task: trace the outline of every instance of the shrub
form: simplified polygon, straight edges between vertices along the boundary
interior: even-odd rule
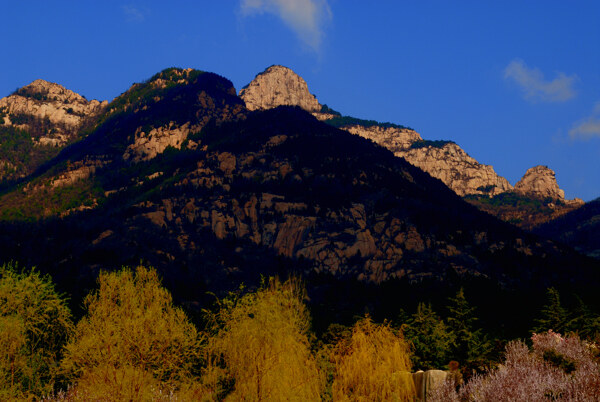
[[[230,396],[233,400],[319,400],[323,382],[314,358],[311,353],[308,340],[309,314],[303,301],[305,293],[297,280],[289,280],[283,283],[276,279],[271,279],[256,292],[239,297],[232,296],[222,301],[220,309],[212,318],[215,323],[215,331],[209,342],[209,349],[212,356],[209,367],[215,374],[219,361],[224,365],[225,372],[235,384]],[[221,376],[217,380],[222,382],[227,379]]]
[[[366,120],[348,116],[337,115],[333,118],[325,121],[324,122],[334,127],[340,128],[348,126],[357,125],[368,127],[379,126],[383,128],[411,129],[405,126],[387,122],[380,122],[373,120]]]
[[[450,144],[454,144],[454,142],[449,140],[419,140],[414,142],[410,145],[410,149],[416,149],[428,147],[437,148],[443,148],[445,145]]]
[[[124,393],[131,385],[129,374],[139,375],[140,382],[147,383],[149,377],[139,373],[148,372],[168,389],[174,389],[182,382],[188,380],[194,372],[199,361],[200,351],[197,331],[181,309],[174,307],[170,293],[162,287],[156,271],[139,266],[134,271],[128,268],[112,273],[101,273],[98,280],[99,289],[87,296],[84,302],[88,314],[77,324],[74,338],[67,346],[62,366],[74,381],[79,379],[82,386],[88,391],[94,387],[100,392],[108,387],[121,389]]]
[[[411,370],[409,348],[401,334],[395,332],[386,324],[380,325],[373,323],[368,317],[355,324],[350,338],[340,341],[335,349],[333,359],[336,365],[332,390],[333,400],[382,400],[413,401],[415,394],[414,385],[410,374]]]
[[[8,264],[0,267],[0,400],[7,400],[19,397],[32,397],[51,392],[58,377],[58,365],[63,347],[73,330],[70,312],[63,297],[56,292],[50,278],[34,270],[20,272],[15,265]]]
[[[592,351],[595,346],[582,341],[576,336],[562,337],[559,333],[549,332],[532,335],[533,348],[532,352],[523,342],[515,341],[508,344],[506,351],[506,360],[499,368],[484,375],[477,375],[457,392],[450,382],[427,396],[433,401],[459,400],[498,401],[533,400],[596,401],[600,391],[600,365],[594,360]]]

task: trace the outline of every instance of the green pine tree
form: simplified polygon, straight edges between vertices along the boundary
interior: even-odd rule
[[[600,316],[594,312],[577,296],[577,305],[573,311],[569,312],[567,321],[565,325],[565,331],[570,332],[577,333],[580,338],[594,340],[600,337]]]
[[[479,359],[489,351],[490,347],[489,342],[483,334],[480,328],[476,329],[478,319],[475,315],[475,308],[470,305],[466,299],[463,288],[461,288],[454,297],[448,299],[449,303],[447,307],[449,314],[447,320],[449,331],[451,332],[453,341],[452,346],[452,357],[460,362],[464,364]]]
[[[419,303],[417,310],[402,327],[406,340],[410,343],[413,349],[412,363],[414,368],[423,370],[444,368],[448,363],[450,359],[450,352],[453,341],[452,336],[443,320],[434,312],[430,304]]]
[[[561,305],[559,291],[552,287],[547,289],[546,294],[547,298],[547,302],[541,309],[539,318],[535,320],[535,325],[532,332],[544,332],[551,329],[556,332],[563,332],[566,328],[568,321],[568,314],[566,309]]]

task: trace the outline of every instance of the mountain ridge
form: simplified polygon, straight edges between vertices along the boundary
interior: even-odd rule
[[[439,179],[459,195],[463,197],[470,196],[469,201],[488,212],[529,229],[540,222],[559,216],[584,204],[581,199],[565,200],[563,191],[559,188],[553,171],[547,168],[536,167],[529,169],[515,187],[495,172],[492,166],[479,163],[456,144],[450,141],[424,141],[418,133],[411,129],[372,122],[361,124],[359,119],[341,118],[340,114],[319,104],[315,97],[310,93],[304,80],[287,67],[275,65],[258,74],[252,82],[240,92],[240,97],[258,108],[266,108],[284,104],[292,104],[302,107],[310,100],[311,106],[305,109],[322,121],[332,121],[338,127],[357,135],[370,139],[394,152],[396,156],[401,157]],[[515,210],[505,211],[511,207],[503,205],[503,209],[491,208],[485,197],[491,198],[507,192],[515,192],[525,197],[545,201],[538,211],[528,211],[528,215],[520,214]],[[293,98],[277,96],[290,88],[299,91]],[[515,214],[519,215],[519,219],[507,218]],[[303,85],[293,85],[299,81]]]

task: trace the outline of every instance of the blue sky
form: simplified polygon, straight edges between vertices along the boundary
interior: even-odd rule
[[[482,163],[490,164],[513,184],[531,167],[542,163],[556,171],[558,181],[568,198],[579,197],[587,201],[600,196],[600,13],[600,1],[450,1],[275,0],[117,1],[72,0],[68,1],[5,1],[0,19],[3,58],[0,64],[0,98],[38,78],[57,82],[91,99],[110,100],[136,83],[169,66],[190,67],[219,73],[230,79],[238,90],[271,64],[287,65],[303,77],[321,102],[347,115],[402,124],[415,128],[426,139],[452,139]]]

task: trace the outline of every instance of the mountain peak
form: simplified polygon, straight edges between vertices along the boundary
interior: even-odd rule
[[[529,168],[522,178],[515,186],[514,190],[518,193],[536,198],[549,198],[562,201],[565,201],[565,194],[563,190],[559,188],[555,175],[555,172],[547,166],[540,165]]]
[[[298,106],[310,112],[319,112],[322,107],[317,100],[315,96],[310,93],[305,80],[289,68],[279,65],[274,65],[257,75],[253,81],[246,87],[240,91],[239,95],[245,102],[248,110],[268,109],[283,105]]]
[[[36,79],[35,81],[17,90],[14,95],[38,100],[39,101],[45,101],[74,102],[87,103],[87,100],[82,96],[73,91],[67,89],[61,85],[41,79]]]

